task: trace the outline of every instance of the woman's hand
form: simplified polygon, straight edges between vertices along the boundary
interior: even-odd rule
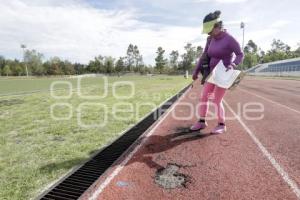
[[[236,67],[235,63],[232,63],[227,67],[226,72],[232,69],[235,69]]]

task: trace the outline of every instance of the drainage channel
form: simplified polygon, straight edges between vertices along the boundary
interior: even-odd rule
[[[76,169],[71,172],[66,176],[59,181],[37,198],[41,200],[72,200],[77,199],[107,170],[138,138],[159,118],[156,116],[160,116],[187,90],[190,86],[190,84],[180,91],[180,92],[169,99],[163,104],[158,108],[144,118],[133,127],[127,131],[121,136],[112,143],[103,149],[98,153],[92,157],[85,163]]]

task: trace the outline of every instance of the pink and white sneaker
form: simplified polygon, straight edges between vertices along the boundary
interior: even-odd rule
[[[192,126],[190,128],[191,131],[197,131],[203,129],[207,127],[207,122],[201,122],[199,121],[197,122]]]
[[[226,131],[226,125],[219,125],[221,124],[217,125],[211,133],[214,134],[219,134],[227,132]]]

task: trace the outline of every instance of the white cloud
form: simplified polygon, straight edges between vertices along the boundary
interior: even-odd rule
[[[285,26],[291,23],[291,21],[287,20],[276,20],[278,21],[274,21],[271,25],[272,28],[280,28]]]
[[[249,32],[248,35],[249,38],[257,39],[257,40],[266,38],[267,37],[271,36],[278,32],[280,30],[276,29],[272,29],[271,28],[267,29],[259,30]]]
[[[247,1],[249,0],[193,0],[194,3],[210,2],[215,2],[224,4],[231,3],[242,3]]]
[[[274,37],[279,31],[280,30],[272,28],[268,28],[266,29],[258,30],[247,32],[245,34],[245,46],[249,39],[254,41],[257,44],[264,50],[266,50],[270,49],[270,45]]]
[[[242,3],[247,1],[249,0],[214,0],[217,1],[219,3]]]
[[[105,55],[110,55],[114,57],[124,56],[129,43],[137,44],[145,58],[147,63],[153,62],[156,50],[159,45],[168,51],[182,49],[185,43],[198,37],[201,35],[201,27],[161,26],[154,24],[138,21],[134,10],[119,11],[95,9],[80,1],[71,0],[63,1],[44,1],[12,0],[4,4],[0,4],[0,24],[1,28],[0,35],[2,39],[0,42],[0,55],[8,55],[21,58],[21,53],[20,44],[25,43],[31,49],[35,49],[44,54],[48,58],[53,56],[57,56],[74,61],[87,62],[95,56],[100,54]]]
[[[247,26],[247,22],[248,23],[252,21],[250,18],[242,18],[238,20],[227,21],[223,22],[226,24],[224,25],[235,26],[240,26],[241,22],[244,22]]]
[[[94,8],[83,0],[10,0],[0,4],[0,38],[0,55],[10,58],[21,58],[22,54],[20,44],[24,43],[31,49],[35,49],[44,54],[46,58],[56,56],[73,61],[87,62],[95,56],[100,55],[110,55],[114,57],[124,56],[129,43],[137,44],[147,64],[154,64],[155,53],[158,46],[162,46],[166,51],[166,57],[173,50],[178,50],[183,54],[183,47],[187,42],[191,42],[195,45],[204,45],[206,36],[201,34],[201,12],[205,12],[206,8],[209,4],[203,4],[197,16],[195,13],[196,22],[189,26],[185,26],[165,25],[173,22],[169,19],[163,23],[151,23],[139,20],[146,18],[142,15],[147,7],[135,7],[130,6],[123,10]],[[235,15],[231,15],[231,11],[225,11],[228,7],[232,8],[232,5],[220,5],[220,9],[224,12],[224,20],[225,28],[241,42],[242,40],[242,31],[239,26],[241,21],[246,22],[245,42],[251,39],[264,49],[269,49],[273,38],[278,38],[288,42],[292,46],[298,42],[296,31],[289,25],[294,18],[292,17],[281,18],[276,21],[270,22],[265,20],[271,19],[271,10],[268,18],[261,17],[262,10],[257,10],[261,6],[260,2],[256,2],[248,1],[247,6],[239,5],[233,5],[241,8],[236,10]],[[161,12],[157,9],[157,13],[165,18],[168,14]],[[183,19],[190,20],[192,16],[189,17],[179,13]],[[174,7],[185,6],[181,3],[175,4]],[[159,0],[155,0],[155,6]],[[234,2],[231,0],[225,2]],[[240,3],[245,0],[239,0]],[[190,11],[194,13],[195,9]],[[220,0],[212,0],[216,2]],[[165,2],[163,6],[167,6]]]

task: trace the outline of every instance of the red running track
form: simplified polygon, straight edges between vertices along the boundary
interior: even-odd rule
[[[203,131],[200,136],[191,134],[174,138],[174,133],[188,127],[197,120],[195,114],[191,120],[189,116],[195,111],[188,105],[192,104],[194,108],[198,102],[201,88],[199,81],[195,83],[193,88],[188,90],[183,97],[172,106],[170,110],[139,139],[127,153],[121,158],[83,195],[81,199],[129,200],[156,199],[236,199],[300,199],[300,122],[300,81],[254,78],[246,77],[236,90],[226,92],[225,105],[228,131],[224,134],[212,135],[208,132],[217,124],[215,119],[209,120],[209,127]],[[154,178],[157,170],[166,167],[168,163],[174,163],[181,166],[178,172],[186,175],[188,180],[187,185],[173,189],[165,189],[155,183]],[[263,118],[254,120],[255,117]],[[257,111],[251,113],[251,109]],[[242,112],[248,110],[247,114]]]

